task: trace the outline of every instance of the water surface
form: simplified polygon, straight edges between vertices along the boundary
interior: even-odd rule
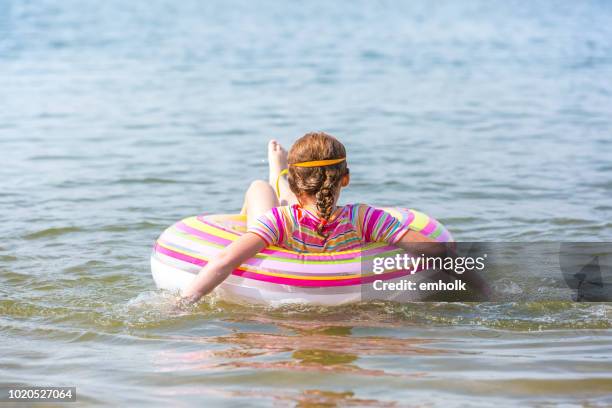
[[[577,304],[570,301],[487,304],[371,304],[327,309],[296,307],[273,310],[232,305],[209,299],[191,310],[172,310],[169,294],[156,292],[147,263],[152,243],[162,230],[180,218],[199,213],[237,212],[250,179],[267,177],[264,146],[271,136],[287,144],[309,130],[325,130],[346,143],[353,182],[342,201],[413,207],[438,217],[462,241],[610,241],[612,237],[612,165],[610,160],[612,121],[612,4],[603,1],[557,2],[313,2],[298,5],[280,1],[143,2],[21,1],[0,1],[0,220],[0,381],[39,385],[75,385],[82,403],[183,405],[203,401],[220,404],[318,406],[463,406],[575,404],[596,406],[609,404],[612,365],[610,304]]]

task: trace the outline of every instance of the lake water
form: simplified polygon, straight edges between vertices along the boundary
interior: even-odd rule
[[[548,406],[556,404],[603,406],[612,404],[612,305],[564,301],[475,304],[367,304],[339,308],[289,307],[278,309],[238,306],[209,299],[191,310],[173,310],[169,295],[156,291],[148,268],[152,243],[166,226],[188,215],[238,211],[249,180],[266,177],[265,144],[272,136],[287,145],[307,131],[324,129],[346,143],[353,182],[342,201],[413,207],[441,219],[460,241],[612,241],[612,3],[604,1],[564,2],[437,2],[347,1],[294,3],[279,1],[5,1],[0,2],[0,319],[0,383],[76,386],[80,404],[188,406],[195,403],[260,406]]]

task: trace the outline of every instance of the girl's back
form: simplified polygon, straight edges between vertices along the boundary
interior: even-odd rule
[[[296,204],[289,206],[274,207],[260,217],[249,227],[249,231],[263,238],[267,245],[276,245],[288,249],[300,252],[318,252],[344,251],[357,248],[367,242],[386,242],[392,244],[398,241],[409,228],[397,219],[384,211],[364,204],[351,204],[337,207],[327,222],[320,228],[321,220],[313,211]]]

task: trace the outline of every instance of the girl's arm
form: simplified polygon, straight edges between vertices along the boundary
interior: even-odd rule
[[[451,251],[450,246],[446,243],[440,243],[431,238],[425,236],[420,233],[413,230],[408,230],[403,236],[395,245],[399,247],[405,251],[419,256],[423,254],[427,256],[445,256]]]
[[[228,246],[216,257],[208,262],[208,264],[202,268],[196,277],[186,289],[182,292],[183,300],[190,302],[195,302],[205,295],[209,293],[217,286],[225,280],[229,274],[245,261],[255,255],[267,246],[264,240],[254,233],[246,233]]]
[[[418,256],[424,255],[427,257],[457,257],[454,247],[454,243],[437,242],[432,239],[410,229],[395,245],[408,252]],[[443,271],[463,280],[470,287],[476,290],[485,297],[483,300],[489,299],[492,293],[491,288],[479,272],[475,271],[467,271],[461,275],[457,274],[453,271]]]

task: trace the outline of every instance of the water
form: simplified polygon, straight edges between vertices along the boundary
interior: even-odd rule
[[[441,218],[459,240],[524,241],[609,241],[612,237],[612,166],[610,158],[612,121],[612,4],[603,1],[569,2],[308,2],[150,2],[0,1],[0,207],[0,383],[77,386],[80,404],[186,406],[196,402],[261,406],[376,406],[611,405],[611,305],[558,302],[483,304],[368,304],[343,308],[250,309],[210,299],[190,310],[174,310],[168,295],[155,291],[147,260],[154,240],[166,226],[190,214],[238,211],[244,189],[252,178],[266,178],[265,143],[272,136],[287,144],[308,130],[326,130],[346,143],[353,180],[342,200],[413,207]],[[513,288],[511,275],[500,283]]]

